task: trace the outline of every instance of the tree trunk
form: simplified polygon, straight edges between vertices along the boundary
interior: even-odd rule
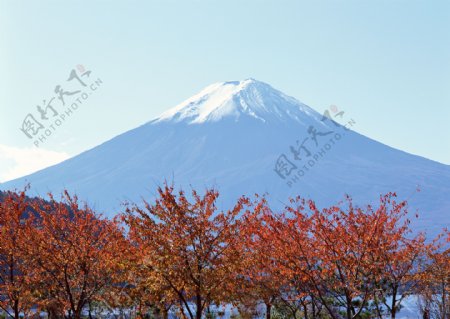
[[[81,319],[81,313],[82,309],[80,307],[79,309],[73,310],[73,317],[71,318],[76,319]]]
[[[396,317],[396,303],[397,291],[398,287],[394,285],[392,295],[391,312],[391,319],[395,319]]]
[[[167,319],[169,318],[169,314],[167,309],[163,308],[162,311],[163,319]]]
[[[446,292],[446,286],[444,281],[442,284],[442,317],[443,318],[448,318],[447,315],[447,305],[446,301],[447,297]]]
[[[202,299],[200,294],[197,294],[196,299],[196,319],[201,319],[202,317],[202,311],[203,313],[202,304]]]
[[[305,303],[303,303],[304,313],[304,319],[308,319],[308,313],[307,304]]]
[[[351,319],[353,318],[352,313],[352,304],[350,299],[347,295],[346,298],[346,311],[347,319]]]
[[[47,308],[48,319],[59,319],[64,317],[60,315],[56,309],[57,308],[53,305],[52,305]]]
[[[89,319],[93,319],[92,315],[91,302],[89,302],[88,307],[89,305],[88,312]]]
[[[19,319],[20,317],[19,306],[19,302],[18,300],[14,300],[14,313],[15,319]]]
[[[272,305],[270,303],[266,303],[266,319],[271,319],[271,313]]]
[[[316,319],[316,306],[315,301],[316,303],[314,296],[311,296],[311,300],[312,314],[312,318],[315,319]]]

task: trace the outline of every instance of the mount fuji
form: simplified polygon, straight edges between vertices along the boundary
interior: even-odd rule
[[[150,201],[156,194],[156,188],[166,181],[187,190],[193,187],[199,190],[214,186],[222,193],[218,204],[227,208],[241,195],[268,194],[268,201],[274,209],[282,208],[291,196],[299,195],[316,200],[321,205],[334,204],[350,194],[358,204],[375,203],[381,193],[396,192],[400,199],[408,199],[410,212],[419,213],[419,217],[413,220],[413,228],[433,233],[450,224],[450,166],[400,151],[356,133],[353,129],[355,121],[334,106],[322,114],[260,81],[248,80],[216,83],[140,127],[124,133],[94,148],[56,165],[29,175],[0,185],[1,190],[20,188],[30,182],[34,194],[60,193],[63,188],[75,193],[99,211],[111,217],[121,210],[121,201],[140,202],[142,196]]]

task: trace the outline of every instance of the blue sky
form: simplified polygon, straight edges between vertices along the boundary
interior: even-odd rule
[[[384,0],[372,1],[357,0],[333,1],[199,1],[46,1],[0,1],[0,182],[20,176],[77,154],[152,119],[166,109],[179,103],[213,82],[254,78],[263,81],[311,106],[320,112],[332,105],[337,105],[356,121],[355,130],[369,137],[399,149],[450,165],[450,5],[450,1]],[[35,107],[53,96],[56,85],[65,83],[71,70],[80,64],[92,71],[91,76],[102,80],[102,85],[37,149],[19,128],[28,113],[38,114]]]

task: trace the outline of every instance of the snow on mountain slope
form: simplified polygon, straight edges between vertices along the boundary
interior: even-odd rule
[[[253,117],[263,122],[270,121],[296,121],[301,123],[302,112],[315,117],[317,114],[309,107],[273,88],[267,84],[253,79],[247,79],[243,81],[237,81],[218,83],[209,86],[197,94],[175,107],[167,111],[155,120],[155,122],[171,121],[178,122],[185,122],[191,124],[199,124],[207,122],[215,122],[225,118],[232,118],[236,120],[243,114]]]
[[[146,124],[127,132],[64,162],[19,179],[0,185],[0,189],[21,188],[27,180],[35,193],[60,192],[64,187],[75,193],[111,217],[119,211],[124,200],[139,201],[143,196],[150,200],[155,196],[157,186],[167,181],[185,189],[215,186],[222,192],[218,204],[227,208],[242,194],[267,193],[272,207],[280,209],[290,196],[300,195],[314,199],[323,205],[333,204],[342,199],[345,193],[351,194],[359,204],[376,201],[381,193],[396,191],[401,199],[409,199],[412,212],[419,210],[420,218],[414,221],[416,229],[436,232],[444,226],[450,226],[448,215],[450,208],[450,166],[435,162],[394,149],[337,125],[309,107],[259,81],[249,79],[242,81],[216,83]],[[422,191],[416,192],[418,186]]]

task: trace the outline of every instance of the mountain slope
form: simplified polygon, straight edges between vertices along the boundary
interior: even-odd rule
[[[0,185],[0,189],[20,187],[27,181],[31,182],[33,190],[42,194],[49,191],[58,192],[63,188],[67,188],[111,216],[120,210],[120,202],[126,200],[139,201],[142,195],[149,199],[155,195],[155,188],[166,180],[184,188],[216,186],[221,192],[220,204],[230,205],[239,195],[268,192],[270,201],[275,208],[282,207],[289,197],[297,194],[315,199],[321,204],[331,204],[342,199],[345,193],[351,194],[357,202],[364,203],[376,200],[380,193],[396,191],[402,199],[409,199],[412,211],[419,210],[420,216],[415,225],[416,229],[428,229],[434,232],[445,225],[449,225],[450,197],[450,167],[445,165],[397,150],[372,140],[336,124],[302,103],[274,89],[270,85],[251,79],[241,81],[216,83],[146,124],[116,137],[107,142],[62,163],[16,180]],[[416,192],[418,186],[422,191]]]

